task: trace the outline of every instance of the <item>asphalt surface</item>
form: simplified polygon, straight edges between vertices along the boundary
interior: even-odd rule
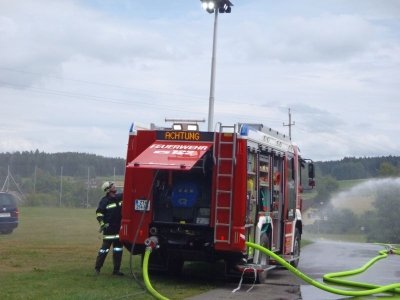
[[[280,267],[269,271],[265,284],[242,284],[240,289],[233,293],[232,291],[238,287],[239,280],[230,284],[225,284],[220,288],[189,298],[191,300],[220,299],[248,299],[291,300],[299,299],[306,300],[323,299],[327,300],[352,299],[400,299],[399,295],[393,295],[383,294],[360,297],[348,297],[329,293],[308,284],[284,268]],[[308,246],[302,250],[302,255],[299,266],[299,270],[315,280],[322,282],[322,276],[327,273],[348,270],[358,268],[374,258],[383,247],[378,245],[327,241],[319,240]],[[396,255],[392,255],[369,268],[367,272],[351,277],[353,281],[366,282],[381,285],[399,282],[400,275],[399,266],[400,257]]]
[[[263,284],[242,284],[239,290],[235,292],[232,291],[238,287],[239,282],[225,285],[221,288],[215,289],[199,295],[189,298],[190,300],[229,299],[251,299],[255,300],[259,299],[278,300],[296,300],[301,299],[300,287],[301,281],[286,269],[279,268],[269,271],[266,282]]]

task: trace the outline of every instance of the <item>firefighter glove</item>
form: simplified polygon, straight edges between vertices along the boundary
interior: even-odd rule
[[[108,225],[110,224],[106,223],[101,222],[100,225],[99,232],[101,232],[108,227],[110,226]]]

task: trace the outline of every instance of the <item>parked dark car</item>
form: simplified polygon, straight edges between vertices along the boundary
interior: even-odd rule
[[[18,226],[18,222],[19,212],[15,198],[12,194],[5,192],[0,192],[0,233],[5,234],[10,234]]]

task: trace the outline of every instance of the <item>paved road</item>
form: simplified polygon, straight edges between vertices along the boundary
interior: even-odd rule
[[[277,269],[270,271],[266,284],[258,284],[254,285],[250,284],[242,284],[241,289],[233,293],[232,291],[238,287],[238,283],[226,285],[222,288],[212,290],[200,295],[190,298],[190,300],[199,300],[222,299],[250,299],[257,300],[261,299],[276,300],[297,300],[302,299],[300,293],[300,281],[288,271],[284,269]]]
[[[312,278],[322,282],[323,275],[327,273],[356,269],[364,265],[380,253],[377,253],[384,248],[379,245],[360,243],[352,243],[322,240],[318,240],[304,248],[298,269]],[[391,255],[386,258],[378,261],[365,272],[355,276],[351,277],[352,281],[364,282],[379,285],[383,285],[400,282],[400,256],[396,255]],[[399,295],[393,296],[383,295],[375,295],[364,297],[353,298],[329,293],[315,288],[302,282],[301,289],[302,299],[306,300],[323,299],[380,299],[384,296],[384,299],[400,299]],[[336,287],[341,288],[346,289],[343,287]]]
[[[189,300],[222,299],[245,299],[296,300],[300,299],[307,300],[324,299],[328,300],[333,299],[382,299],[383,295],[354,298],[337,295],[322,291],[314,287],[309,285],[285,269],[276,269],[269,272],[267,283],[255,286],[250,291],[246,291],[253,286],[250,284],[243,285],[239,291],[232,293],[232,290],[238,287],[238,284],[227,284],[222,288],[216,289],[194,297]],[[303,251],[299,266],[300,270],[312,278],[321,281],[324,274],[328,273],[348,270],[360,267],[377,255],[379,250],[383,249],[381,246],[369,244],[347,243],[319,240],[301,250]],[[400,282],[400,258],[397,254],[376,262],[366,273],[352,277],[352,280],[365,282],[382,285],[392,283]],[[392,297],[385,295],[384,299],[399,299],[399,295]]]

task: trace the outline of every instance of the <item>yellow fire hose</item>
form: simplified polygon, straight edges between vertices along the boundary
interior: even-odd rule
[[[386,258],[390,254],[395,254],[400,255],[400,251],[396,249],[383,250],[379,251],[379,255],[371,260],[363,266],[357,269],[340,272],[330,273],[323,276],[324,281],[348,286],[361,289],[363,290],[345,290],[334,288],[311,278],[298,270],[282,258],[273,252],[259,245],[250,242],[246,242],[246,246],[256,249],[269,256],[291,272],[306,282],[324,291],[345,296],[364,296],[383,293],[393,293],[400,294],[400,282],[382,286],[371,284],[346,280],[337,278],[347,276],[358,274],[365,271],[376,262],[381,259]],[[169,299],[158,293],[152,286],[148,274],[148,262],[152,250],[158,247],[158,242],[157,238],[152,237],[146,240],[146,249],[143,261],[143,268],[142,268],[145,285],[150,294],[154,296],[156,299],[167,300]]]

